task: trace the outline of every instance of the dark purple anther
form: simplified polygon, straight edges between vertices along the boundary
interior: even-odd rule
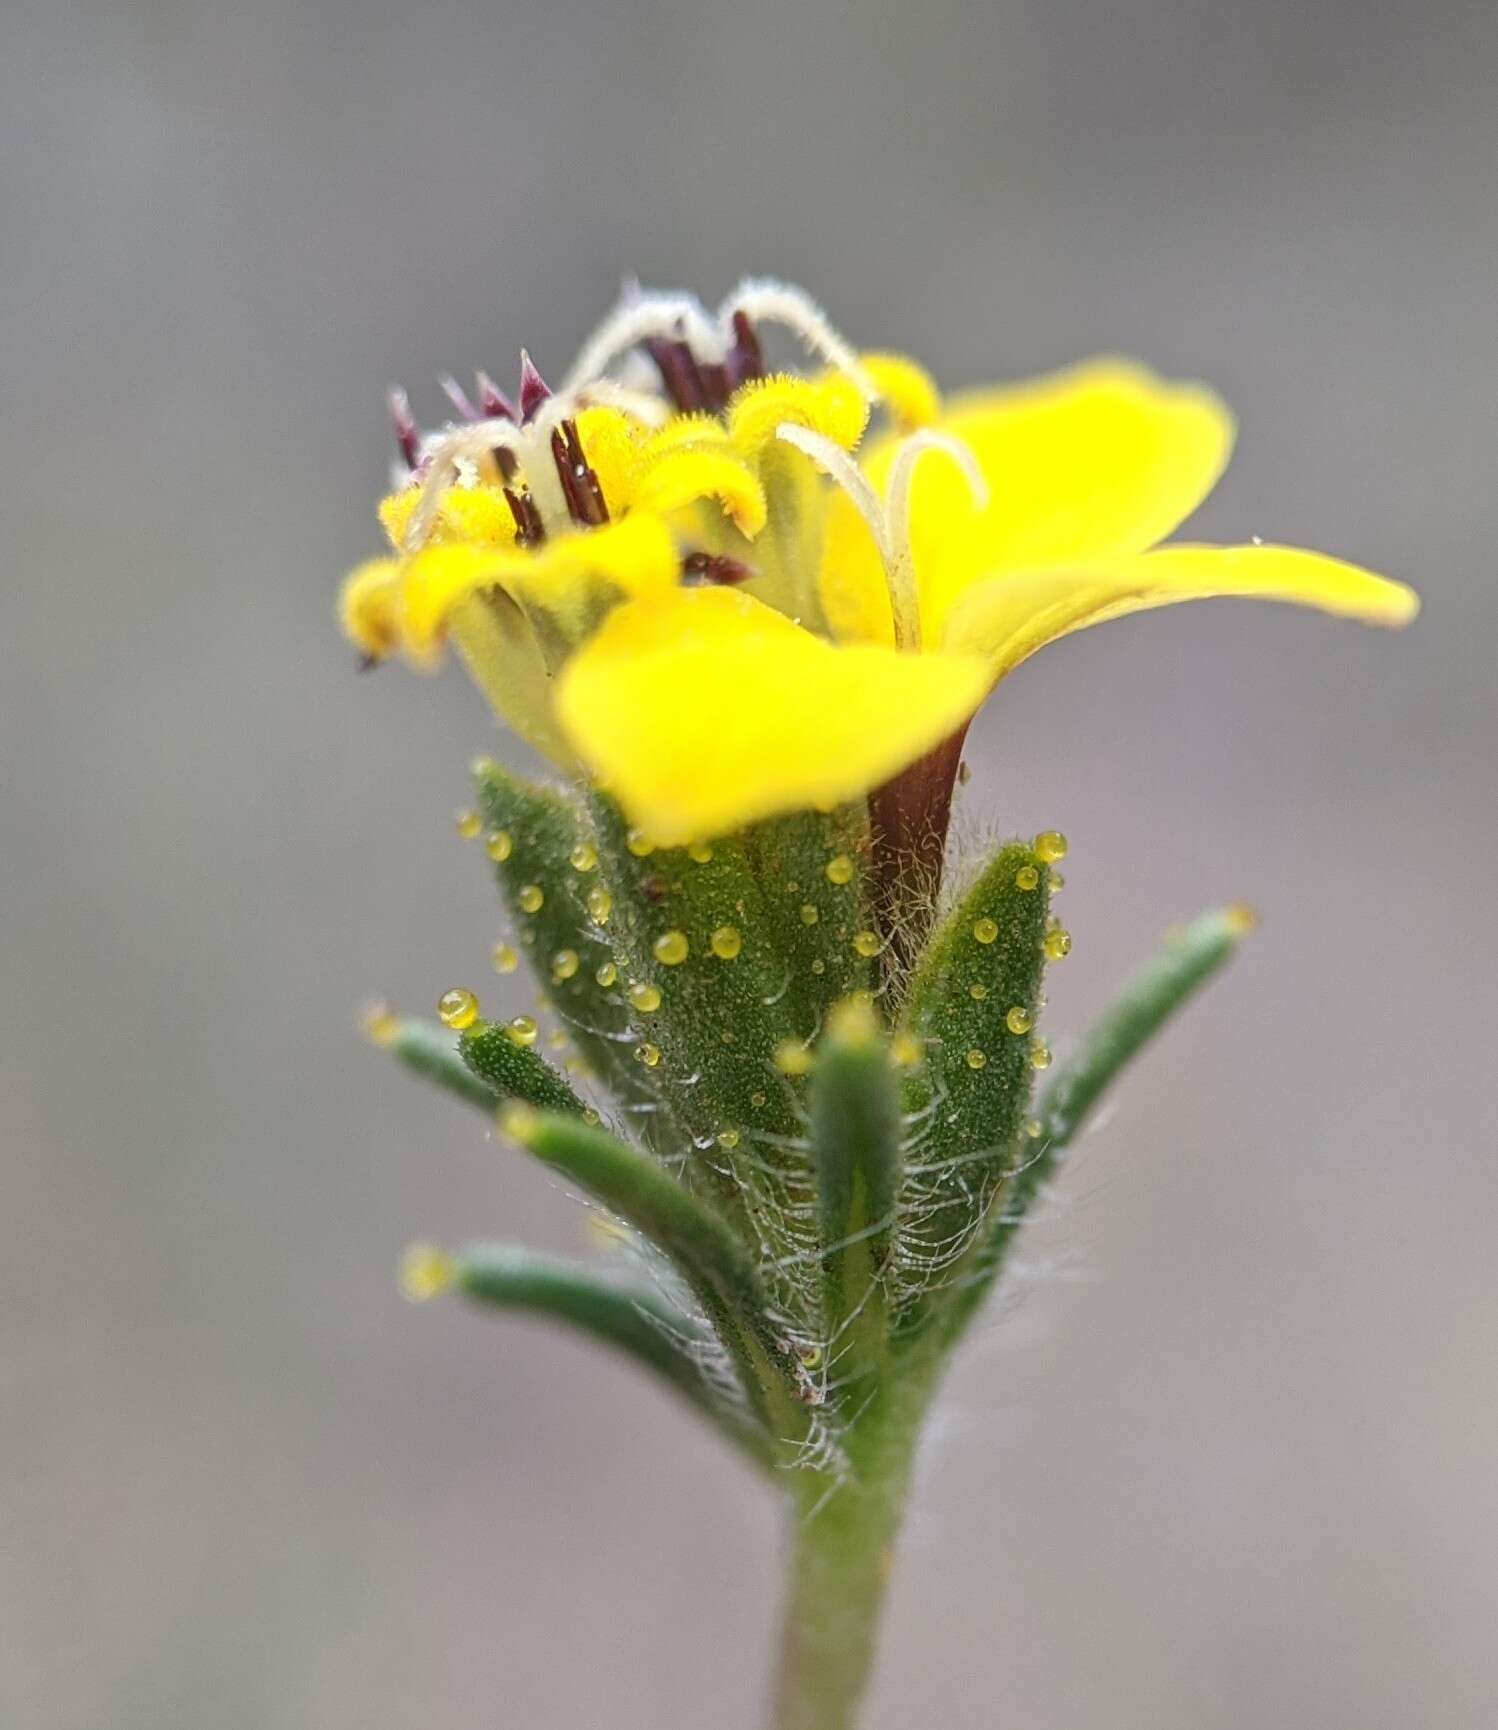
[[[707,407],[702,381],[691,349],[685,341],[651,338],[644,344],[661,374],[663,384],[677,409],[684,413],[700,412]]]
[[[544,525],[537,507],[530,493],[505,486],[504,493],[516,523],[516,544],[522,547],[529,547],[541,544],[546,538]]]
[[[388,392],[387,401],[401,457],[409,469],[416,470],[420,457],[420,434],[411,412],[407,395],[400,387],[394,387]]]
[[[486,371],[480,370],[475,374],[475,384],[483,417],[489,419],[503,419],[513,422],[517,419],[514,408]]]
[[[570,514],[575,522],[585,526],[600,526],[610,519],[600,482],[586,459],[575,422],[568,419],[552,431],[550,443],[553,458]]]
[[[756,573],[753,567],[730,556],[699,551],[692,551],[683,556],[682,565],[684,582],[691,585],[735,586],[753,577]]]
[[[552,393],[526,351],[521,352],[520,411],[522,424],[529,422],[543,403],[550,398]]]
[[[727,357],[727,365],[730,388],[736,388],[744,382],[764,376],[763,356],[755,330],[747,314],[737,310],[732,317],[734,340]]]
[[[456,379],[450,375],[443,375],[438,382],[461,419],[467,422],[476,422],[480,417],[479,412],[469,399]]]

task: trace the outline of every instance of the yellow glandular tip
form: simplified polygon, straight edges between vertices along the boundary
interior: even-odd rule
[[[518,1046],[527,1047],[534,1045],[538,1036],[538,1025],[534,1018],[526,1015],[517,1015],[506,1024],[505,1032],[510,1041]]]
[[[972,935],[977,942],[984,945],[990,945],[997,940],[999,928],[995,920],[987,916],[978,918],[972,929]]]
[[[815,925],[819,919],[819,912],[816,906],[810,903],[802,904],[800,911],[802,922],[808,926]]]
[[[1022,1005],[1012,1006],[1006,1013],[1005,1022],[1010,1032],[1017,1035],[1023,1035],[1029,1032],[1033,1025],[1033,1017],[1030,1011]]]
[[[1254,930],[1259,922],[1258,913],[1246,903],[1234,903],[1224,909],[1224,919],[1231,933],[1236,936],[1244,936]]]
[[[986,1067],[987,1057],[980,1049],[972,1048],[966,1052],[965,1061],[969,1069],[976,1071]]]
[[[777,1046],[773,1055],[775,1066],[785,1075],[795,1077],[807,1075],[814,1066],[813,1054],[796,1039],[785,1039]]]
[[[671,966],[679,965],[687,959],[690,952],[689,942],[685,934],[676,928],[664,933],[656,939],[652,947],[654,956],[662,965]]]
[[[499,942],[491,949],[491,961],[495,971],[501,974],[511,974],[519,967],[519,957],[517,952],[509,943]]]
[[[1035,889],[1039,882],[1039,872],[1034,866],[1023,866],[1016,873],[1015,880],[1015,886],[1023,891],[1030,891]]]
[[[1048,1068],[1052,1061],[1052,1055],[1049,1047],[1043,1039],[1037,1038],[1032,1043],[1029,1056],[1032,1067],[1037,1070],[1043,1070]]]
[[[854,860],[847,854],[840,854],[833,857],[826,865],[824,874],[829,881],[837,885],[845,885],[851,881],[855,872]]]
[[[829,1037],[840,1044],[867,1045],[877,1038],[878,1024],[871,997],[866,992],[855,992],[834,1005],[829,1013],[827,1027]]]
[[[539,1126],[539,1115],[533,1108],[519,1101],[510,1101],[500,1109],[497,1120],[498,1129],[509,1139],[522,1146],[528,1146]]]
[[[649,857],[655,850],[654,843],[649,840],[640,829],[630,829],[626,837],[626,845],[632,856],[639,858]]]
[[[1058,831],[1051,830],[1039,833],[1034,837],[1033,846],[1037,857],[1047,865],[1054,864],[1065,858],[1068,851],[1068,843],[1065,835]]]
[[[581,873],[590,872],[596,868],[598,861],[597,851],[590,843],[581,842],[573,847],[569,856],[569,861],[573,868]]]
[[[565,948],[556,952],[552,959],[552,977],[554,983],[561,983],[574,977],[580,969],[581,961],[576,950]]]
[[[538,884],[530,883],[522,886],[517,895],[517,901],[522,911],[528,914],[534,914],[543,907],[545,899],[544,891]]]
[[[650,1069],[658,1066],[661,1060],[661,1053],[659,1047],[649,1042],[643,1042],[634,1048],[634,1058]]]
[[[989,995],[989,988],[981,982],[975,982],[969,986],[969,997],[975,1001],[985,1001]]]
[[[1058,927],[1045,935],[1042,947],[1047,958],[1054,961],[1066,957],[1072,950],[1072,938],[1066,930]]]
[[[482,827],[482,820],[478,811],[466,809],[457,813],[454,820],[455,829],[462,839],[473,839],[477,837]]]
[[[509,859],[513,850],[513,838],[509,832],[504,830],[496,830],[489,835],[486,844],[486,849],[490,858],[497,863],[503,863]]]
[[[400,1290],[406,1299],[414,1303],[425,1302],[450,1290],[457,1282],[459,1267],[456,1259],[433,1244],[421,1242],[410,1245],[402,1255],[398,1275]]]
[[[659,989],[653,985],[643,982],[635,982],[629,986],[627,994],[631,1006],[640,1013],[651,1013],[659,1009],[662,999]]]
[[[899,1068],[912,1068],[919,1064],[924,1054],[923,1043],[917,1036],[907,1031],[903,1031],[895,1035],[890,1048],[891,1058]]]
[[[616,962],[609,960],[600,964],[595,971],[594,977],[597,984],[604,989],[610,988],[616,984],[619,976]]]
[[[698,841],[690,844],[687,849],[689,859],[698,864],[710,863],[714,856],[713,847],[706,842]]]
[[[377,1046],[387,1048],[393,1046],[399,1038],[402,1020],[386,1003],[377,1003],[367,1008],[361,1018],[361,1027],[366,1037]]]
[[[723,925],[713,931],[710,941],[710,946],[713,954],[721,960],[734,960],[740,954],[742,947],[742,936],[738,929],[729,925]]]
[[[852,946],[859,955],[865,958],[871,958],[879,954],[882,946],[878,935],[870,930],[864,930],[855,934],[852,940]]]
[[[613,903],[612,895],[608,890],[600,885],[596,885],[588,891],[586,903],[590,917],[599,925],[607,924],[611,914]]]
[[[717,1144],[724,1149],[731,1150],[739,1145],[741,1138],[741,1132],[735,1128],[727,1128],[720,1132],[716,1138]]]
[[[439,1017],[446,1026],[459,1032],[471,1027],[478,1018],[480,1010],[477,995],[465,988],[455,988],[443,994],[437,1005]]]

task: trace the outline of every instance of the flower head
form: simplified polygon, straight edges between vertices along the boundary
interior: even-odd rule
[[[433,665],[451,639],[501,716],[542,751],[607,786],[635,823],[663,845],[710,836],[771,815],[871,795],[882,827],[901,842],[941,836],[963,729],[993,684],[1039,648],[1086,625],[1183,600],[1233,595],[1288,601],[1386,626],[1406,624],[1418,606],[1409,588],[1316,553],[1278,546],[1159,545],[1204,499],[1229,460],[1234,423],[1207,388],[1169,383],[1130,363],[1103,359],[1036,381],[942,401],[925,372],[899,355],[854,352],[799,290],[751,281],[712,315],[692,296],[629,292],[592,338],[555,394],[526,359],[516,408],[481,374],[477,407],[450,385],[458,419],[423,438],[400,397],[393,404],[406,474],[380,511],[393,551],[353,573],[342,594],[344,628],[367,657]],[[769,323],[787,325],[815,362],[808,375],[767,371],[760,337]]]

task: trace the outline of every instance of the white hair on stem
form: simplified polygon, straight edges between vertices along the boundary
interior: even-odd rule
[[[740,311],[753,322],[776,322],[792,332],[808,351],[849,376],[868,401],[878,400],[878,391],[862,367],[852,346],[838,333],[818,304],[801,288],[771,279],[745,279],[723,302],[718,315],[725,340],[731,340],[733,315]]]

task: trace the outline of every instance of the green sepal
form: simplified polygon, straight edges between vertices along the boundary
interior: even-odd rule
[[[479,1304],[560,1321],[624,1354],[665,1382],[762,1468],[771,1466],[771,1452],[765,1434],[730,1404],[702,1369],[702,1355],[712,1347],[699,1325],[643,1286],[603,1274],[569,1260],[541,1255],[511,1244],[474,1244],[466,1247],[455,1256],[457,1288]]]
[[[871,1007],[855,1000],[833,1012],[826,1037],[819,1044],[810,1091],[811,1158],[816,1182],[822,1246],[823,1316],[828,1342],[829,1374],[840,1385],[878,1370],[887,1346],[888,1307],[885,1279],[891,1254],[901,1171],[902,1116],[899,1083]]]
[[[513,1039],[505,1024],[479,1021],[461,1035],[457,1048],[462,1062],[490,1091],[491,1109],[498,1099],[517,1099],[538,1109],[582,1115],[588,1109],[566,1081],[536,1050]]]
[[[914,1326],[931,1311],[931,1293],[946,1284],[981,1224],[1008,1169],[1031,1095],[1034,1045],[1045,959],[1043,947],[1049,903],[1049,869],[1030,844],[1016,841],[999,849],[936,932],[913,977],[907,1004],[907,1030],[922,1046],[922,1057],[907,1086],[905,1108],[912,1125],[899,1259],[909,1294],[905,1319]],[[1007,1017],[1016,1010],[1029,1022],[1022,1033],[1013,1031]]]
[[[555,788],[531,783],[488,761],[476,770],[476,792],[489,836],[501,833],[509,838],[508,856],[494,863],[495,877],[511,917],[520,947],[563,1021],[582,1059],[621,1103],[655,1103],[654,1093],[631,1058],[631,1012],[619,988],[599,985],[597,970],[611,959],[612,908],[602,920],[595,918],[588,905],[590,890],[612,888],[598,867],[580,871],[571,861],[595,849],[589,817],[577,802]],[[579,956],[577,970],[567,977],[560,977],[554,959],[569,950]],[[527,890],[540,889],[541,906],[532,908]]]
[[[1014,1170],[995,1207],[995,1215],[972,1256],[944,1327],[948,1339],[955,1340],[985,1299],[1033,1202],[1055,1175],[1060,1160],[1104,1092],[1141,1048],[1221,969],[1253,926],[1252,915],[1239,906],[1201,914],[1140,971],[1087,1034],[1080,1049],[1045,1090],[1032,1127],[1037,1133],[1023,1137]]]
[[[770,1436],[792,1442],[805,1432],[806,1418],[801,1402],[798,1366],[771,1323],[764,1290],[751,1251],[726,1222],[657,1163],[601,1129],[561,1115],[522,1114],[503,1126],[535,1156],[642,1233],[674,1266],[710,1320],[734,1364],[749,1404]]]
[[[446,1028],[420,1018],[401,1017],[393,1036],[382,1036],[377,1042],[406,1067],[464,1102],[492,1115],[497,1103],[495,1092],[465,1066],[453,1035]]]

